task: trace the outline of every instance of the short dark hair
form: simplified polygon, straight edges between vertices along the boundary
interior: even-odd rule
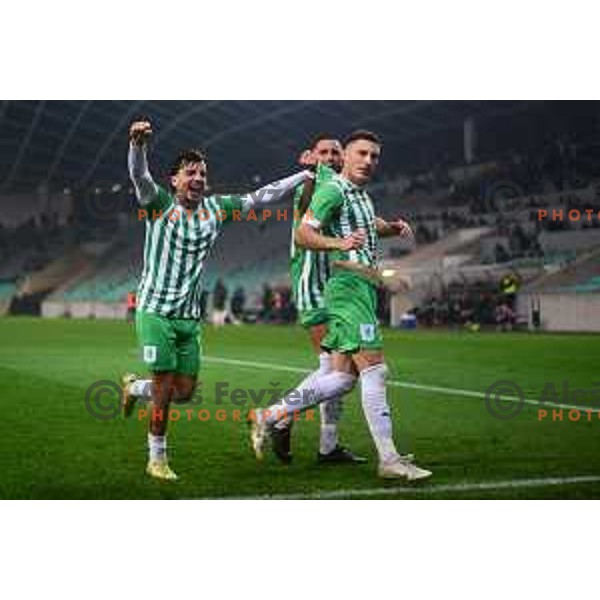
[[[311,138],[310,143],[308,147],[312,150],[316,147],[319,142],[325,140],[333,140],[338,141],[339,137],[327,132],[321,132]]]
[[[188,149],[180,152],[170,168],[169,175],[172,176],[176,175],[183,166],[187,164],[206,162],[207,158],[205,152],[199,149]]]
[[[361,129],[353,132],[345,138],[343,143],[344,149],[350,144],[355,141],[364,140],[372,142],[382,147],[382,142],[380,137],[372,131]]]

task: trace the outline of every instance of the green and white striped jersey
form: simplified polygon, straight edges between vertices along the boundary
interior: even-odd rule
[[[301,312],[309,310],[324,308],[324,290],[331,273],[328,253],[299,248],[295,246],[292,235],[291,252],[291,274],[293,295],[297,310]]]
[[[301,221],[294,219],[293,224],[290,251],[290,271],[294,301],[299,312],[324,308],[324,289],[330,274],[329,253],[310,250],[297,247],[294,240],[294,233]],[[332,178],[335,174],[335,170],[320,164],[316,174],[316,181],[317,185]],[[312,182],[303,184],[296,189],[294,200],[294,215],[298,214],[299,206],[305,185],[313,185]]]
[[[152,202],[144,207],[147,212],[143,271],[138,288],[138,308],[146,312],[159,314],[168,318],[189,319],[200,319],[200,298],[202,290],[202,275],[205,262],[225,221],[231,220],[233,210],[240,210],[242,200],[237,196],[206,197],[195,210],[186,209],[176,202],[175,198],[158,186],[158,194]]]
[[[363,229],[366,233],[366,241],[363,247],[357,250],[329,252],[330,260],[339,260],[356,262],[369,267],[376,268],[379,256],[379,248],[374,209],[373,204],[366,190],[354,184],[340,175],[336,175],[329,180],[317,185],[307,214],[304,219],[309,225],[321,229],[324,235],[342,238],[347,236],[358,229]]]

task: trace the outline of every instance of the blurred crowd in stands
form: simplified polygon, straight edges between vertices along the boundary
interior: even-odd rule
[[[454,327],[463,327],[476,330],[483,326],[494,326],[499,330],[512,330],[517,324],[517,317],[515,309],[515,298],[521,283],[520,276],[516,273],[509,273],[499,283],[492,280],[483,280],[473,283],[456,283],[446,287],[439,296],[432,296],[424,303],[413,311],[420,325],[427,327],[445,326]]]
[[[0,279],[13,280],[29,272],[40,269],[51,260],[61,255],[69,244],[70,228],[59,223],[58,214],[41,214],[37,219],[32,217],[13,228],[7,227],[0,220]]]
[[[596,145],[591,143],[578,145],[559,138],[530,153],[512,153],[489,162],[472,167],[465,166],[463,172],[438,165],[425,176],[414,177],[404,189],[400,200],[407,206],[413,205],[417,208],[406,215],[415,225],[417,243],[432,243],[458,229],[472,227],[492,227],[498,235],[506,238],[507,244],[498,245],[494,258],[495,262],[504,262],[517,258],[543,256],[543,250],[539,240],[540,233],[575,230],[599,229],[600,193],[598,182],[600,171],[600,158],[596,151]],[[583,218],[578,222],[565,217],[571,209],[578,209],[584,216],[584,211],[592,210],[595,216],[590,220]],[[553,220],[551,210],[547,218],[540,218],[538,210],[549,206],[563,211],[565,218]]]
[[[458,229],[474,227],[489,227],[495,236],[491,262],[502,263],[518,258],[540,258],[545,252],[540,235],[551,232],[600,228],[597,216],[591,221],[539,219],[539,208],[553,207],[565,210],[600,210],[600,188],[594,188],[600,180],[600,159],[594,143],[556,138],[536,149],[509,153],[484,163],[458,166],[440,163],[429,171],[408,179],[405,175],[402,193],[375,194],[382,216],[397,216],[397,206],[406,207],[405,217],[413,224],[418,244],[432,243]],[[294,321],[296,316],[289,286],[275,284],[274,258],[285,266],[289,244],[289,224],[276,222],[243,225],[227,233],[211,259],[220,280],[211,284],[203,296],[204,315],[218,324],[252,321],[279,323]],[[136,205],[129,189],[91,190],[88,195],[73,202],[72,211],[66,218],[50,213],[37,215],[11,229],[0,221],[0,280],[13,281],[24,274],[41,268],[67,249],[91,240],[111,240],[126,222],[135,227],[141,239],[125,234],[125,239],[141,247],[142,228],[136,218]],[[509,327],[515,324],[514,306],[497,285],[489,282],[476,285],[450,287],[441,295],[433,296],[418,309],[419,320],[426,325],[458,325],[481,324]],[[256,290],[245,280],[228,279],[234,266],[249,273],[251,268],[262,268],[261,275],[273,277],[260,289],[266,279],[255,278]],[[237,256],[235,249],[251,245],[261,249],[261,255],[250,257],[252,264],[243,262],[247,257]],[[390,311],[383,297],[382,318]],[[258,303],[254,301],[257,291],[262,295]]]
[[[296,319],[296,309],[292,300],[291,288],[285,284],[272,287],[268,283],[263,286],[260,307],[256,308],[247,306],[247,295],[245,289],[241,286],[236,287],[230,297],[230,292],[223,279],[218,279],[212,291],[212,298],[209,299],[209,291],[204,292],[202,300],[202,310],[203,320],[208,317],[209,303],[212,299],[210,321],[218,327],[227,324],[239,324],[245,322],[257,322],[277,324],[284,323],[293,323]]]

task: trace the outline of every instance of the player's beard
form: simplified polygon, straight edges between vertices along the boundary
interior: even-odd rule
[[[343,167],[343,163],[338,163],[336,162],[328,166],[338,174],[340,174],[342,171]]]
[[[342,172],[343,167],[343,163],[340,163],[336,161],[332,161],[334,162],[329,162],[321,163],[330,168],[338,174]]]

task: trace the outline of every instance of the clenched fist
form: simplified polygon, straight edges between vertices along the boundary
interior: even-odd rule
[[[306,167],[316,167],[317,162],[315,156],[311,150],[304,150],[299,157],[298,162],[301,166]]]
[[[146,145],[152,134],[152,127],[150,122],[146,120],[142,120],[140,121],[136,121],[131,124],[129,132],[130,140],[134,145],[139,146]]]

